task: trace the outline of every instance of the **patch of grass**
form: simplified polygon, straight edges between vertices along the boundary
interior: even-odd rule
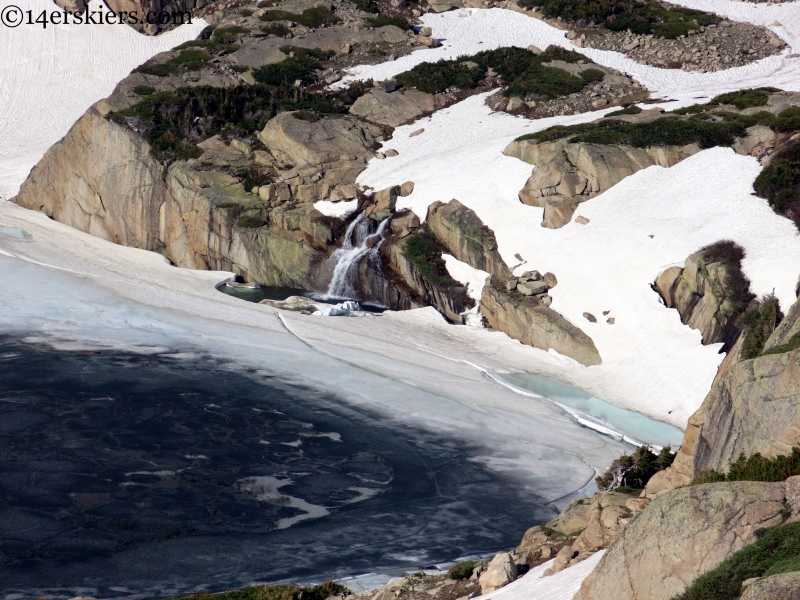
[[[231,64],[230,67],[232,70],[238,73],[242,73],[247,72],[251,68],[244,65]]]
[[[306,84],[317,82],[316,71],[323,67],[320,61],[331,57],[334,52],[315,49],[296,48],[289,46],[283,46],[281,51],[287,54],[294,54],[278,63],[262,66],[253,70],[253,77],[259,83],[278,86],[283,85],[291,85],[298,80]]]
[[[147,96],[151,95],[156,92],[156,89],[150,86],[144,85],[138,85],[140,86],[135,86],[133,90],[136,95],[143,96]]]
[[[242,16],[247,17],[249,17],[253,15],[253,11],[249,9],[241,9],[239,12]]]
[[[261,27],[261,31],[269,35],[271,34],[277,37],[284,37],[290,33],[289,28],[283,25],[277,24]]]
[[[438,287],[450,287],[459,285],[449,274],[441,257],[442,249],[434,236],[426,231],[411,234],[407,237],[402,250],[403,256],[417,267],[421,275],[432,284]]]
[[[250,30],[246,28],[238,26],[228,26],[230,27],[219,28],[215,29],[211,37],[211,41],[215,43],[225,45],[234,43],[238,40],[238,36],[242,34],[249,34]]]
[[[161,64],[145,64],[138,67],[135,71],[148,75],[163,77],[183,71],[189,71],[199,68],[207,63],[212,58],[205,50],[198,48],[183,49],[178,55]]]
[[[382,14],[375,17],[369,17],[365,19],[370,26],[377,28],[392,25],[407,31],[412,29],[411,25],[404,17],[398,16],[393,16]]]
[[[468,560],[457,564],[448,571],[448,577],[453,580],[461,580],[468,579],[472,574],[477,563],[473,560]]]
[[[290,585],[271,585],[249,586],[242,589],[216,594],[203,593],[180,597],[180,600],[301,600],[324,600],[330,596],[337,595],[342,595],[349,592],[347,588],[333,582],[326,582],[310,588],[306,588]]]
[[[674,460],[675,454],[669,446],[665,446],[658,454],[653,453],[649,446],[640,446],[630,455],[626,454],[613,461],[606,473],[595,479],[599,490],[618,490],[622,488],[641,491],[652,476],[670,466]],[[622,493],[630,493],[628,490]]]
[[[262,216],[254,214],[243,214],[238,217],[237,226],[241,228],[250,228],[250,229],[263,227],[268,223]]]
[[[605,115],[606,118],[610,117],[628,115],[634,115],[639,114],[643,111],[641,108],[635,105],[631,105],[622,109],[610,112]]]
[[[269,22],[278,21],[291,21],[310,28],[317,28],[328,24],[332,24],[340,21],[339,17],[324,6],[317,6],[306,9],[301,13],[291,13],[281,10],[271,10],[259,17],[261,21]]]
[[[781,311],[778,298],[773,294],[768,294],[759,299],[754,305],[738,318],[737,325],[746,332],[742,348],[742,354],[745,359],[757,358],[763,351],[764,345],[784,316]]]
[[[493,69],[507,84],[505,96],[523,96],[530,95],[549,98],[559,97],[580,91],[588,82],[596,81],[597,74],[590,72],[586,80],[572,75],[564,70],[544,65],[554,59],[573,63],[586,58],[577,53],[551,46],[544,52],[538,55],[524,49],[514,47],[502,48],[452,60],[421,64],[408,71],[397,76],[396,80],[404,86],[415,87],[421,91],[432,94],[441,93],[450,88],[474,89],[486,75],[489,69]]]
[[[674,39],[700,27],[718,23],[721,19],[714,14],[673,6],[668,7],[653,0],[646,1],[634,0],[540,0],[543,14],[549,17],[560,17],[565,20],[600,25],[610,30],[617,31],[629,30],[634,33],[642,35],[651,34],[657,37]]]
[[[727,600],[739,598],[742,593],[742,583],[749,578],[764,577],[800,570],[800,522],[793,522],[762,531],[757,541],[743,548],[724,561],[716,568],[700,577],[680,595],[676,596],[672,600]]]

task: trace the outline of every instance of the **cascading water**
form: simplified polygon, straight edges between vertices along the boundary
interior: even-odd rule
[[[375,222],[361,213],[348,227],[342,247],[336,250],[332,255],[330,261],[334,265],[332,278],[327,291],[327,296],[343,298],[369,299],[384,303],[386,298],[386,282],[383,277],[379,250],[384,239],[390,218],[384,219],[374,232]],[[367,273],[370,278],[369,295],[381,297],[359,298],[365,286],[359,285],[361,274],[359,266],[367,262]],[[381,281],[374,281],[378,276]]]

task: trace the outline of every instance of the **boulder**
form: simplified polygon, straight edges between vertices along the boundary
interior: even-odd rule
[[[489,564],[485,572],[480,576],[479,581],[481,588],[481,593],[486,594],[494,591],[502,587],[515,580],[517,575],[517,570],[514,561],[509,553],[502,553],[496,555]]]
[[[702,332],[702,344],[724,343],[723,351],[727,351],[735,341],[740,331],[735,324],[740,312],[730,298],[733,292],[729,288],[729,266],[721,262],[706,262],[702,251],[691,255],[686,259],[684,268],[672,267],[665,270],[655,281],[654,288],[661,296],[667,307],[677,309],[683,323]]]
[[[492,327],[525,344],[545,350],[552,349],[587,366],[599,364],[603,361],[591,338],[557,312],[543,305],[535,299],[511,295],[496,289],[491,285],[484,285],[481,303],[481,311]]]
[[[746,545],[755,541],[757,530],[784,522],[784,502],[798,484],[790,480],[785,483],[735,482],[698,485],[675,490],[659,497],[627,525],[607,551],[592,573],[584,580],[574,600],[641,600],[668,600],[681,592],[699,576],[718,566],[721,562]]]
[[[292,112],[280,113],[269,121],[262,132],[258,132],[258,137],[276,158],[283,162],[297,166],[308,165],[320,165],[342,161],[351,161],[364,162],[373,156],[371,147],[381,135],[381,129],[353,118],[324,118],[314,122],[296,118]]]
[[[598,492],[593,497],[586,510],[584,528],[572,546],[576,552],[593,552],[609,546],[619,535],[634,515],[638,514],[649,504],[649,500],[634,499],[627,495],[615,492]]]
[[[744,590],[740,600],[800,600],[800,572],[796,571],[771,576],[758,579],[750,583]]]
[[[483,270],[505,282],[512,274],[499,254],[496,238],[492,230],[485,226],[474,212],[454,199],[446,204],[435,202],[429,206],[427,216],[427,226],[457,259],[477,269]]]
[[[350,114],[361,118],[369,122],[392,127],[397,127],[405,123],[413,121],[446,106],[452,97],[441,94],[429,94],[413,89],[405,89],[389,93],[381,89],[373,88],[356,100],[349,110]]]

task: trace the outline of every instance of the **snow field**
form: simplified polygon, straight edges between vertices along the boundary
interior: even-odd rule
[[[133,69],[155,55],[196,37],[207,24],[203,19],[194,19],[192,23],[155,37],[142,36],[127,25],[49,25],[45,30],[39,25],[21,25],[15,28],[3,27],[0,42],[0,136],[3,142],[0,146],[0,197],[9,198],[16,194],[20,184],[49,147],[61,138],[89,106],[110,94],[118,82]],[[24,0],[22,8],[37,15],[42,11],[59,11],[58,7],[50,0]],[[108,10],[105,4],[96,1],[91,4],[92,10]]]

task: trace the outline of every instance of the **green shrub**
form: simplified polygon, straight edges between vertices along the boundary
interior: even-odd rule
[[[241,9],[240,12],[241,15],[245,17],[249,17],[253,15],[253,11],[249,9]]]
[[[752,359],[761,355],[766,341],[783,318],[778,298],[773,294],[768,294],[759,299],[752,308],[748,309],[738,320],[737,325],[746,332],[742,348],[742,354],[745,359]]]
[[[247,34],[251,31],[246,28],[238,26],[228,26],[230,27],[219,28],[215,29],[211,37],[211,41],[215,43],[224,45],[231,44],[236,42],[240,34]]]
[[[366,18],[367,23],[371,26],[377,28],[392,25],[398,27],[403,30],[411,30],[412,28],[411,24],[403,17],[380,14],[376,17]]]
[[[622,109],[611,112],[605,115],[606,118],[615,116],[632,115],[639,114],[643,111],[641,108],[635,105],[630,105]]]
[[[294,56],[289,56],[281,62],[260,67],[253,70],[253,77],[257,82],[269,85],[291,85],[298,80],[307,84],[317,82],[316,71],[322,68],[320,61],[329,58],[334,52],[315,49],[296,48],[289,46],[285,46],[280,49],[286,54],[294,53]]]
[[[210,38],[216,26],[212,25],[207,25],[201,32],[198,37],[199,40],[206,40]]]
[[[648,123],[627,123],[617,120],[610,119],[592,123],[569,126],[557,126],[518,138],[518,140],[530,139],[542,143],[559,139],[568,138],[571,143],[590,143],[611,145],[623,144],[641,148],[664,145],[682,145],[697,143],[703,148],[732,145],[736,137],[744,135],[746,129],[740,122],[709,122],[701,120],[684,120],[674,117],[665,117]]]
[[[800,331],[791,337],[786,343],[776,346],[762,353],[762,356],[780,354],[793,351],[800,348]]]
[[[654,454],[649,446],[640,446],[630,455],[624,455],[613,461],[606,473],[595,479],[599,490],[609,490],[621,487],[639,490],[643,489],[651,477],[656,473],[669,467],[673,462],[675,455],[671,450],[670,446],[666,446],[660,450],[659,454]]]
[[[156,89],[150,86],[144,85],[138,85],[140,86],[135,86],[133,90],[135,94],[142,96],[147,96],[151,95],[156,92]]]
[[[291,13],[281,10],[270,10],[260,17],[261,21],[269,22],[282,20],[295,22],[306,27],[315,28],[323,26],[327,24],[331,24],[341,21],[338,17],[326,7],[322,6],[316,6],[311,8],[305,9],[301,14]]]
[[[764,88],[748,89],[720,95],[713,98],[709,104],[714,105],[725,104],[732,105],[741,110],[754,107],[765,106],[767,103],[771,94],[781,91],[776,88],[768,87]]]
[[[543,15],[550,17],[560,17],[566,20],[588,23],[601,24],[606,28],[615,31],[629,30],[640,35],[652,34],[657,37],[673,39],[704,26],[719,22],[720,18],[710,13],[673,6],[668,7],[655,1],[621,0],[541,0]]]
[[[142,65],[134,70],[147,75],[165,77],[177,72],[196,69],[207,63],[211,57],[205,50],[197,48],[181,50],[180,54],[161,64],[148,64]]]
[[[680,595],[674,597],[673,600],[727,600],[739,598],[742,593],[742,583],[749,578],[765,577],[793,571],[800,571],[800,521],[775,527],[761,532],[758,540],[736,552],[716,568],[700,577]]]
[[[237,226],[241,228],[258,228],[262,227],[266,225],[266,221],[259,215],[251,214],[243,214],[239,216],[237,222]]]
[[[750,292],[750,281],[744,274],[741,267],[741,263],[745,256],[745,250],[736,243],[730,240],[722,240],[701,248],[704,264],[721,263],[726,267],[724,286],[725,296],[720,311],[727,316],[732,316],[744,312],[748,304],[754,297]]]
[[[476,561],[472,560],[468,560],[457,564],[448,571],[448,577],[453,580],[462,580],[467,579],[471,576],[476,565]]]
[[[598,82],[603,80],[605,76],[604,72],[598,69],[588,69],[581,72],[579,76],[583,81],[586,84]]]
[[[402,250],[403,256],[417,267],[421,275],[432,284],[438,287],[450,287],[459,285],[449,274],[441,257],[442,249],[433,235],[426,231],[411,234],[407,237]]]
[[[271,34],[277,37],[284,37],[291,32],[290,31],[289,28],[283,25],[277,24],[261,27],[261,31],[267,34],[267,35]]]
[[[551,46],[544,52],[538,55],[524,49],[514,47],[502,48],[452,60],[421,64],[408,71],[397,76],[396,80],[404,86],[413,87],[427,93],[440,93],[452,87],[463,89],[475,89],[490,67],[509,84],[503,95],[510,96],[523,96],[531,94],[552,98],[578,92],[588,83],[581,78],[574,76],[564,70],[546,66],[543,64],[555,60],[574,62],[587,59],[578,53]],[[595,75],[590,73],[587,77],[591,80]]]
[[[249,586],[242,589],[217,594],[201,593],[181,597],[180,600],[302,600],[324,600],[330,596],[348,594],[349,590],[339,584],[332,582],[326,582],[310,588],[304,588],[292,585],[271,585]]]
[[[375,0],[350,0],[358,9],[364,12],[371,13],[378,13],[379,11],[377,4]]]

